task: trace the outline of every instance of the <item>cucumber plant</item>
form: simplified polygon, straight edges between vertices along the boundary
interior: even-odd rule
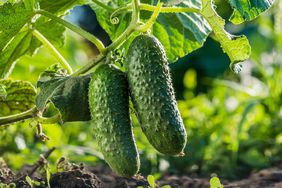
[[[106,160],[115,171],[121,175],[128,176],[134,175],[139,170],[139,158],[132,133],[130,119],[128,112],[129,105],[127,92],[129,88],[136,112],[143,130],[151,144],[160,152],[171,155],[181,155],[186,143],[186,135],[174,95],[167,63],[171,63],[202,46],[209,35],[213,33],[212,38],[219,42],[223,50],[230,59],[230,69],[236,73],[242,69],[241,63],[249,58],[251,50],[248,40],[245,35],[235,36],[225,31],[225,20],[217,14],[213,0],[176,1],[172,0],[147,1],[143,0],[127,0],[123,1],[95,0],[8,0],[0,2],[0,122],[0,126],[9,124],[27,119],[34,119],[42,136],[41,125],[51,123],[63,123],[71,121],[88,121],[97,133],[96,137]],[[39,77],[36,87],[25,81],[13,81],[8,78],[18,60],[23,56],[35,54],[42,45],[56,58],[57,64],[47,69]],[[85,38],[97,47],[99,54],[87,64],[74,71],[68,62],[58,50],[64,44],[64,33],[66,28]],[[99,23],[109,35],[112,41],[110,45],[106,46],[95,36],[62,18],[74,5],[88,5],[95,11]],[[243,0],[228,0],[234,11],[230,19],[231,23],[238,24],[252,20],[271,7],[274,1],[260,0],[249,3]],[[121,72],[108,63],[120,63],[124,58],[117,57],[109,61],[118,49],[126,53],[125,67],[129,85]],[[44,116],[53,106],[58,112],[52,116]],[[123,160],[120,166],[115,164],[115,160]],[[103,78],[102,84],[98,79]]]

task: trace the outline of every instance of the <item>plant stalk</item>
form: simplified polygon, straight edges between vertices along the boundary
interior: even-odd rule
[[[33,34],[38,40],[42,42],[45,47],[48,48],[48,49],[52,54],[58,61],[62,66],[64,68],[68,71],[68,73],[72,74],[72,69],[68,63],[64,58],[58,51],[49,41],[49,40],[44,37],[39,31],[35,30],[33,30]]]
[[[38,111],[36,107],[33,107],[33,108],[27,111],[21,113],[8,116],[2,117],[0,117],[0,126],[6,125],[12,123],[23,120],[28,119],[35,117]]]
[[[183,12],[190,13],[200,13],[201,10],[197,8],[185,7],[161,7],[159,12],[162,13],[179,13]],[[122,12],[127,11],[131,11],[132,9],[132,4],[128,4],[124,6],[119,8],[115,9],[112,14],[111,17],[114,17]],[[139,5],[139,10],[149,11],[154,12],[157,7],[157,6],[141,3]]]
[[[85,38],[94,44],[102,54],[105,49],[105,48],[102,42],[97,38],[93,35],[77,26],[74,25],[70,23],[59,17],[58,17],[51,13],[47,11],[43,10],[37,10],[36,13],[39,14],[40,14],[49,18],[56,21],[57,22],[76,33]]]

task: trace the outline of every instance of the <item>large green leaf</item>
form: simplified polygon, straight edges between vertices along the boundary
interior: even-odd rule
[[[76,5],[85,3],[87,1],[85,0],[41,0],[40,3],[40,8],[56,14],[61,15],[65,14],[65,12],[72,8]]]
[[[195,50],[201,47],[205,41],[211,30],[210,27],[203,17],[197,14],[191,13],[180,13],[174,14],[170,13],[168,14],[162,14],[158,17],[157,21],[153,26],[152,30],[152,34],[156,36],[161,42],[164,46],[168,57],[171,62],[175,61],[178,58],[182,57]]]
[[[36,49],[42,45],[41,42],[37,40],[27,28],[26,30],[19,33],[13,38],[7,46],[0,54],[0,78],[7,78],[12,70],[16,61],[22,56],[26,54],[31,55],[35,52]],[[38,19],[38,21],[34,24],[34,28],[35,28],[39,31],[53,44],[60,47],[64,45],[64,34],[65,28],[54,21],[47,20],[47,19],[42,17]]]
[[[182,57],[189,53],[197,49],[202,46],[207,37],[211,31],[209,25],[202,16],[198,14],[190,13],[183,13],[175,14],[169,13],[171,14],[160,14],[156,22],[153,26],[152,30],[152,34],[156,36],[161,42],[164,46],[168,57],[171,63],[177,59],[177,58]],[[125,13],[118,15],[119,23],[117,24],[113,24],[110,19],[112,11],[104,9],[104,8],[92,3],[91,6],[96,13],[98,21],[105,30],[108,33],[112,40],[116,39],[126,28],[130,21],[130,13]],[[189,1],[165,1],[176,6],[188,7],[201,8],[201,4],[199,0],[191,0]],[[108,0],[103,0],[102,2],[114,8],[125,4],[129,1],[122,1],[116,0],[112,1]],[[149,18],[148,12],[142,11],[141,14],[141,19],[144,21]]]
[[[214,38],[220,43],[224,51],[229,57],[231,61],[232,65],[234,65],[237,63],[242,62],[249,58],[249,57],[251,53],[251,48],[249,44],[248,39],[244,36],[235,36],[230,34],[224,29],[225,25],[225,20],[220,17],[216,12],[212,3],[211,0],[205,0],[201,1],[203,2],[202,14],[208,22],[210,25],[212,29],[214,34]]]
[[[90,75],[83,76],[79,77],[70,77],[65,75],[64,71],[58,66],[53,66],[47,70],[41,76],[38,83],[38,87],[40,88],[40,92],[36,99],[36,104],[39,111],[44,111],[45,107],[48,102],[52,102],[59,111],[61,115],[63,122],[76,121],[87,121],[91,119],[90,114],[88,100],[88,90],[90,79]]]
[[[32,34],[28,31],[23,31],[19,33],[18,33],[4,50],[0,52],[0,78],[7,78],[10,73],[13,67],[16,60],[23,55],[29,51],[29,47],[32,40]]]
[[[3,27],[0,28],[0,45],[4,44],[5,46],[2,50],[0,49],[0,78],[7,78],[12,70],[16,61],[22,56],[26,54],[32,55],[38,47],[42,45],[32,34],[28,28],[21,28],[31,19],[33,14],[31,9],[33,4],[31,0],[25,2],[25,4],[21,3],[11,5],[10,3],[5,4],[0,7],[0,14],[4,15],[0,19],[0,27],[3,23]],[[61,25],[55,22],[44,17],[40,17],[33,25],[33,27],[43,34],[52,44],[59,47],[63,46],[64,42],[64,34],[65,28]],[[14,17],[15,12],[17,12],[16,16],[21,18],[19,11],[31,16],[24,16],[24,19],[20,19]],[[2,28],[7,29],[1,33],[1,28]],[[2,19],[6,18],[5,22],[2,21]],[[14,23],[14,18],[18,23]],[[25,7],[29,7],[26,10]],[[10,8],[8,12],[7,8]],[[10,28],[14,28],[13,30]],[[6,40],[7,44],[5,44]]]
[[[29,9],[26,9],[24,3],[20,2],[21,3],[10,4],[12,3],[7,3],[1,6],[0,7],[0,53],[3,49],[7,44],[21,29],[33,16],[33,11]]]
[[[2,95],[0,98],[0,117],[6,116],[23,112],[30,109],[34,106],[35,106],[35,101],[36,91],[34,87],[28,82],[22,81],[18,81],[6,80],[2,79],[1,81],[0,79],[0,87],[2,91]]]
[[[230,19],[230,21],[236,24],[239,24],[245,21],[249,21],[254,19],[258,16],[263,12],[269,9],[274,2],[276,0],[229,0],[229,2],[234,9],[234,11]]]

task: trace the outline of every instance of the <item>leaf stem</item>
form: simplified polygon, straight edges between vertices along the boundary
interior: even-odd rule
[[[159,0],[155,10],[154,11],[152,15],[146,24],[141,26],[136,29],[137,30],[143,32],[145,32],[149,30],[152,26],[156,20],[159,14],[163,3],[162,4]]]
[[[2,117],[0,117],[0,126],[19,121],[32,118],[35,117],[38,111],[36,107],[33,107],[33,108],[27,111],[21,113],[8,116]]]
[[[86,31],[81,28],[70,23],[61,18],[56,16],[49,12],[44,10],[37,10],[36,13],[39,14],[40,14],[49,18],[56,21],[57,22],[76,33],[85,38],[94,44],[102,54],[105,49],[105,48],[103,44],[100,40],[90,33]]]
[[[0,117],[0,126],[6,125],[12,123],[24,120],[32,118],[35,118],[35,122],[36,121],[43,124],[53,124],[58,122],[61,120],[61,116],[59,113],[51,117],[42,117],[36,107],[31,108],[31,109],[21,113],[8,116],[2,117]]]
[[[62,66],[64,68],[71,74],[73,73],[72,69],[68,63],[64,58],[58,51],[49,41],[49,40],[44,37],[39,31],[35,30],[33,30],[33,34],[38,40],[42,42],[45,47],[48,48],[48,49],[58,61]]]

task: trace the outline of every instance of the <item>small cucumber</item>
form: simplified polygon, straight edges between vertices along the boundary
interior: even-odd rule
[[[91,77],[89,88],[89,103],[91,115],[92,117],[91,124],[93,124],[95,137],[106,162],[107,162],[114,172],[121,176],[130,177],[134,175],[138,172],[140,165],[139,155],[137,149],[133,135],[129,109],[129,97],[128,84],[124,73],[113,65],[103,64],[98,67]]]

